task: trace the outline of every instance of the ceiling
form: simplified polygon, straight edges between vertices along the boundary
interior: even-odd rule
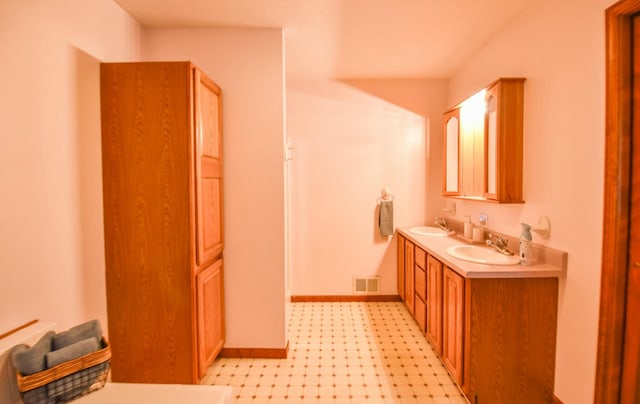
[[[283,27],[285,35],[287,74],[295,76],[318,75],[344,79],[351,78],[445,78],[450,76],[464,60],[475,53],[494,35],[512,21],[535,0],[179,0],[114,0],[145,27]]]

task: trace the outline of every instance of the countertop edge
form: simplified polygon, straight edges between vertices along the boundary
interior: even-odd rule
[[[453,257],[446,253],[446,248],[451,246],[465,243],[449,236],[440,237],[438,236],[424,236],[411,233],[408,228],[397,228],[396,231],[404,237],[410,240],[459,274],[466,278],[480,279],[485,278],[560,278],[566,276],[566,270],[544,263],[537,263],[528,266],[518,265],[497,265],[481,264],[469,262]]]

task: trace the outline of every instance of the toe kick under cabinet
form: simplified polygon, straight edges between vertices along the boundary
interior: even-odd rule
[[[399,255],[398,264],[403,270],[405,285],[412,284],[414,302],[424,301],[426,305],[426,324],[421,317],[416,319],[431,346],[439,356],[452,377],[472,404],[532,404],[553,403],[558,289],[558,277],[504,278],[477,278],[465,277],[427,251],[426,274],[422,275],[423,268],[416,264],[416,251],[422,251],[422,247],[398,232],[399,246],[403,245],[404,257]],[[417,310],[413,310],[413,315],[423,315]],[[409,293],[405,286],[405,302]],[[408,270],[407,265],[413,266],[413,271]],[[413,253],[413,257],[406,256]]]
[[[112,352],[112,380],[117,382],[190,384],[199,382],[221,349],[224,341],[223,278],[223,212],[222,139],[220,127],[220,87],[189,62],[145,62],[141,63],[106,63],[101,65],[102,157],[108,329]]]

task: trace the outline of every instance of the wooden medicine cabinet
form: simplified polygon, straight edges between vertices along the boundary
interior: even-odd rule
[[[500,78],[444,114],[444,150],[443,195],[467,199],[503,203],[523,203],[522,181],[523,169],[523,126],[524,78]]]

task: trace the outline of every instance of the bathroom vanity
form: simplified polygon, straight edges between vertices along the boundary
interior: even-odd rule
[[[472,404],[527,403],[553,403],[558,292],[559,277],[564,275],[565,268],[547,263],[537,263],[531,266],[513,265],[495,265],[472,263],[449,255],[446,250],[453,246],[463,244],[459,239],[446,236],[442,237],[416,234],[406,229],[399,229],[397,234],[398,260],[398,292],[433,348],[440,357],[452,377]]]

